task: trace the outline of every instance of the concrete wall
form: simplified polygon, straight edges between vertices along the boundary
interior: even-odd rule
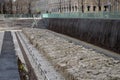
[[[120,20],[100,19],[58,19],[52,18],[54,19],[50,18],[52,19],[46,19],[47,24],[48,24],[47,28],[56,32],[68,35],[79,39],[102,47],[105,48],[118,52],[120,52]]]

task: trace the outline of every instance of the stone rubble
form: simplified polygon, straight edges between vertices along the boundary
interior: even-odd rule
[[[63,74],[66,79],[67,80],[120,80],[120,62],[119,60],[115,60],[112,58],[110,58],[91,49],[88,49],[84,47],[81,45],[76,45],[63,38],[59,37],[55,35],[51,31],[44,29],[34,29],[27,28],[23,29],[24,34],[29,38],[31,43],[37,47],[41,53],[42,50],[42,52],[47,58],[61,74]]]

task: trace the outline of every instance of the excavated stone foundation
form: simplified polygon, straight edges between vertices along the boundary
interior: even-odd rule
[[[28,37],[32,44],[35,45],[38,50],[43,53],[46,58],[52,63],[56,70],[57,70],[64,76],[66,80],[120,80],[120,61],[106,56],[97,52],[92,49],[90,49],[86,48],[81,45],[76,45],[73,43],[68,41],[68,40],[61,37],[57,36],[51,31],[44,29],[33,29],[25,28],[27,29],[23,29],[24,34]]]

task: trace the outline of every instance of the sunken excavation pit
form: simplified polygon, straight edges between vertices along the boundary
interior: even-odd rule
[[[56,32],[71,36],[72,37],[79,39],[83,41],[85,41],[101,47],[104,48],[114,51],[118,53],[120,53],[120,20],[108,19],[76,19],[78,18],[74,19],[68,19],[58,18],[60,19],[52,18],[48,18],[50,19],[46,19],[47,25],[49,26],[46,26],[48,29]]]

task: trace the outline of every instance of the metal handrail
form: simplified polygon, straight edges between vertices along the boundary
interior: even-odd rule
[[[32,16],[37,17],[41,14],[4,14],[5,16],[5,18],[32,18],[34,17]]]

